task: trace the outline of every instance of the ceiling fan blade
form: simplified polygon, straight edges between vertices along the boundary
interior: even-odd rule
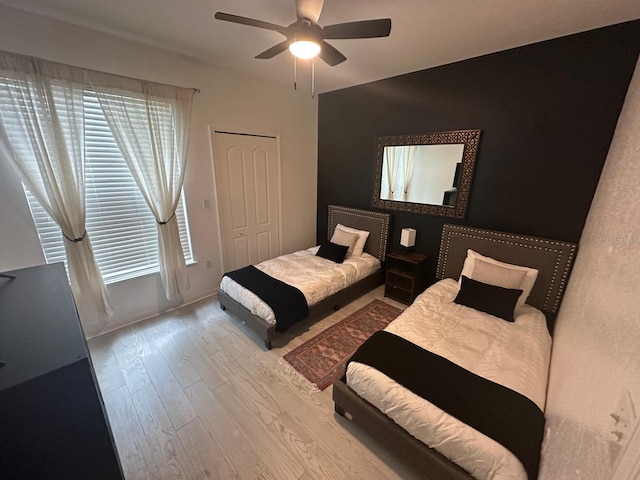
[[[323,40],[321,43],[321,50],[318,56],[324,61],[331,66],[337,65],[345,61],[346,57],[335,48]]]
[[[289,44],[289,40],[286,40],[266,50],[255,57],[257,59],[269,59],[283,52],[288,48]]]
[[[215,12],[215,18],[221,20],[241,24],[269,30],[277,31],[281,33],[286,36],[287,28],[282,26],[267,22],[231,14],[220,12]]]
[[[391,19],[382,19],[359,21],[331,25],[323,27],[323,39],[348,39],[367,38],[384,37],[389,36],[391,29]]]
[[[296,0],[296,7],[297,19],[306,18],[310,20],[315,24],[317,23],[321,13],[323,6],[324,0]]]

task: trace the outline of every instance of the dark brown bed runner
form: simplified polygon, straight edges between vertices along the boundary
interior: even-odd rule
[[[420,347],[403,338],[387,332],[378,331],[358,349],[347,363],[354,361],[363,363],[377,369],[416,394],[432,403],[456,418],[493,439],[509,450],[522,462],[529,479],[537,479],[540,457],[540,451],[544,430],[544,415],[536,404],[523,395],[475,374],[442,357]]]
[[[252,265],[233,271],[224,274],[255,294],[273,310],[276,320],[276,331],[284,331],[297,322],[309,316],[308,305],[304,294],[298,289],[261,271]]]

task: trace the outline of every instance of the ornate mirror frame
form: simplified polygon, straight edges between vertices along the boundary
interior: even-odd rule
[[[422,134],[387,136],[379,137],[376,141],[376,148],[374,165],[372,206],[386,209],[395,210],[454,218],[465,218],[469,200],[473,174],[481,130],[477,130],[464,130]],[[457,186],[457,196],[455,206],[424,204],[394,200],[385,200],[380,198],[384,149],[387,146],[422,145],[437,145],[440,144],[464,144],[460,173]]]

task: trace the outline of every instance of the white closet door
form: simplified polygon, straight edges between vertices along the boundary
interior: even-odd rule
[[[279,192],[277,150],[276,138],[270,137],[214,132],[213,136],[214,152],[214,169],[223,251],[224,271],[230,271],[280,255],[279,222],[279,210],[278,206]]]

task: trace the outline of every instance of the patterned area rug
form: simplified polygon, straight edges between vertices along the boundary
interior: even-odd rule
[[[306,342],[285,355],[283,360],[310,383],[314,389],[323,390],[344,374],[346,362],[362,343],[374,333],[385,328],[388,324],[400,314],[402,310],[379,300],[375,300],[364,307]]]

